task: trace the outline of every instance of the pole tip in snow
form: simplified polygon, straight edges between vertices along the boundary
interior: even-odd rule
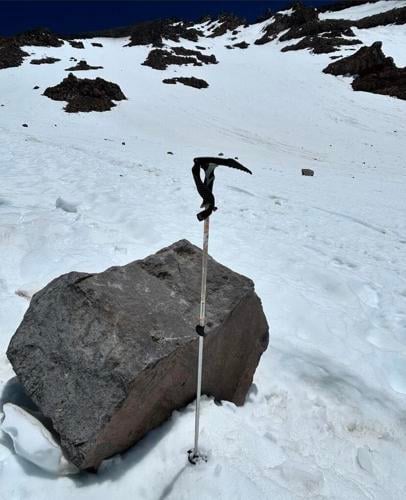
[[[196,450],[192,449],[188,451],[188,460],[192,465],[196,465],[200,463],[207,462],[208,458],[207,455],[205,455],[199,452],[195,452],[195,451]]]

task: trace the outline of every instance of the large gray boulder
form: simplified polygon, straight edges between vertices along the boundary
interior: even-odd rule
[[[191,402],[195,396],[198,336],[195,332],[199,312],[202,251],[188,241],[181,240],[151,256],[121,267],[113,267],[99,274],[69,273],[54,280],[34,296],[21,324],[10,342],[7,355],[24,388],[46,417],[50,419],[68,459],[81,469],[99,466],[103,459],[126,449],[168,418],[173,410],[180,408]],[[268,343],[268,326],[262,307],[251,280],[234,272],[209,258],[208,269],[207,331],[204,349],[203,393],[242,405],[253,378],[258,362]]]

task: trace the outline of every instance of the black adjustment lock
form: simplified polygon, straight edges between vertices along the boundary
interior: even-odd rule
[[[196,332],[199,336],[204,337],[206,336],[205,327],[200,325],[197,325],[196,328]]]

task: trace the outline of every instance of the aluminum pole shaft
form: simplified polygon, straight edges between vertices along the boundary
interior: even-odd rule
[[[208,244],[209,238],[209,221],[210,217],[207,217],[204,222],[203,248],[202,269],[201,292],[200,312],[199,319],[199,325],[204,328],[205,324],[206,307],[207,279]],[[199,451],[198,447],[199,433],[200,405],[202,378],[203,352],[203,345],[204,337],[199,335],[198,361],[196,401],[195,424],[194,456],[199,458]]]

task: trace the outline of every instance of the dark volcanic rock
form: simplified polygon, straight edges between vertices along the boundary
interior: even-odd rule
[[[122,267],[113,267],[100,274],[69,273],[54,280],[32,298],[29,308],[8,347],[7,355],[23,387],[45,416],[51,420],[67,457],[81,469],[99,466],[102,460],[126,449],[168,418],[173,410],[183,407],[195,399],[197,347],[198,339],[195,330],[199,307],[202,251],[185,240],[182,240],[141,261],[136,261]],[[268,343],[268,325],[251,280],[232,271],[209,258],[208,272],[207,321],[209,326],[205,343],[202,392],[221,400],[231,401],[238,405],[243,405],[259,360]]]
[[[96,42],[92,42],[91,45],[95,47],[103,47],[103,44]]]
[[[379,26],[384,26],[393,24],[400,25],[406,24],[406,7],[398,8],[378,14],[364,18],[355,22],[354,26],[361,29],[371,28]]]
[[[20,66],[23,62],[25,57],[27,57],[29,54],[25,52],[18,46],[12,43],[7,43],[3,45],[0,45],[0,69],[3,69]]]
[[[65,71],[79,71],[94,70],[103,69],[103,67],[99,66],[90,66],[85,60],[81,60],[78,64],[69,68],[65,69]]]
[[[368,3],[375,3],[381,0],[339,0],[339,1],[331,3],[327,5],[322,6],[318,7],[318,11],[321,12],[334,12],[342,10],[351,7],[362,5]]]
[[[320,36],[322,37],[331,38],[335,38],[343,36],[351,37],[355,37],[355,35],[352,29],[350,28],[345,28],[342,30],[334,30],[327,32],[321,33]]]
[[[61,60],[60,59],[51,57],[45,57],[47,58],[38,59],[34,59],[30,61],[30,64],[36,65],[47,64],[52,64],[57,62]]]
[[[317,24],[318,20],[318,14],[315,8],[310,7],[306,7],[300,2],[295,2],[292,7],[294,12],[290,15],[280,14],[278,13],[273,16],[274,20],[265,29],[262,37],[254,42],[255,44],[260,45],[270,42],[274,39],[283,31],[290,29],[297,29],[309,23],[313,22]]]
[[[336,76],[341,75],[345,76],[348,75],[362,75],[372,71],[376,72],[385,68],[393,68],[393,59],[389,57],[386,57],[382,50],[382,42],[375,42],[372,46],[360,48],[356,53],[328,65],[322,72],[332,74]]]
[[[79,79],[71,73],[61,83],[53,87],[50,87],[45,90],[44,95],[54,100],[69,102],[64,109],[68,112],[77,112],[106,111],[115,106],[113,100],[117,101],[127,99],[118,85],[107,81],[101,78],[91,79]]]
[[[62,46],[64,42],[53,33],[46,29],[35,29],[16,35],[12,38],[15,42],[17,44],[21,46],[27,46],[34,45],[32,46],[54,47],[58,47]]]
[[[371,47],[363,47],[353,55],[339,60],[328,65],[323,71],[330,74],[356,76],[351,85],[355,91],[363,91],[386,95],[402,99],[406,99],[406,68],[397,68],[391,57],[386,57],[382,50],[382,42],[375,42]]]
[[[241,49],[245,49],[249,47],[249,44],[247,42],[243,41],[242,42],[234,44],[233,46]]]
[[[84,49],[84,45],[83,42],[79,41],[69,40],[69,44],[74,48],[79,49]]]
[[[357,39],[351,40],[341,38],[319,37],[312,37],[308,36],[310,37],[305,37],[296,44],[287,46],[281,49],[282,52],[293,51],[297,50],[310,49],[313,53],[317,54],[326,53],[330,53],[336,51],[339,47],[344,46],[348,46],[355,45],[363,43]]]
[[[301,17],[298,22],[291,26],[286,25],[290,23],[287,19],[275,17],[278,20],[266,28],[272,32],[274,37],[282,31],[280,28],[285,25],[285,29],[290,28],[288,32],[279,37],[281,41],[285,41],[306,36],[314,36],[328,32],[332,32],[334,37],[343,36],[355,36],[350,27],[355,27],[362,29],[393,24],[406,24],[406,7],[404,7],[384,12],[379,14],[363,18],[359,20],[329,19],[319,20],[317,15],[312,19]],[[293,16],[284,16],[288,18]],[[266,41],[261,42],[266,44]]]
[[[387,68],[381,71],[375,73],[373,72],[363,76],[355,78],[352,84],[353,89],[356,91],[362,91],[395,97],[406,100],[406,68],[396,68]]]
[[[193,56],[197,59],[205,64],[217,64],[218,62],[214,54],[208,55],[202,54],[202,53],[196,50],[187,49],[183,47],[172,47],[172,52],[173,52],[177,55],[189,57],[187,56]]]
[[[293,27],[286,33],[280,37],[280,41],[286,41],[299,38],[306,36],[314,36],[328,32],[334,32],[337,37],[349,32],[349,30],[354,23],[355,22],[346,20],[320,20],[316,19],[316,20],[308,22],[302,25]]]
[[[166,39],[178,42],[182,38],[196,42],[202,33],[198,30],[189,26],[188,23],[182,22],[177,22],[170,20],[160,20],[144,22],[135,25],[131,30],[131,39],[128,46],[143,45],[147,45],[151,44],[157,47],[161,47],[163,43],[162,40]]]
[[[199,52],[199,51],[188,49],[181,47],[173,47],[166,50],[162,49],[154,49],[150,51],[146,60],[142,64],[158,70],[165,70],[170,65],[184,65],[191,64],[195,66],[201,66],[204,64],[216,64],[217,62],[215,55],[206,55]]]
[[[193,77],[173,77],[175,78],[165,79],[164,78],[163,83],[170,84],[182,83],[183,84],[187,86],[190,86],[198,89],[207,88],[209,85],[205,80]]]
[[[228,31],[233,31],[237,28],[246,24],[246,20],[231,13],[226,13],[219,16],[217,20],[219,24],[208,37],[212,38],[224,35]]]
[[[154,49],[149,52],[147,59],[141,64],[159,70],[164,70],[170,65],[182,65],[191,64],[197,66],[202,66],[202,63],[198,61],[195,57],[188,57],[178,56],[167,50],[158,49]]]

